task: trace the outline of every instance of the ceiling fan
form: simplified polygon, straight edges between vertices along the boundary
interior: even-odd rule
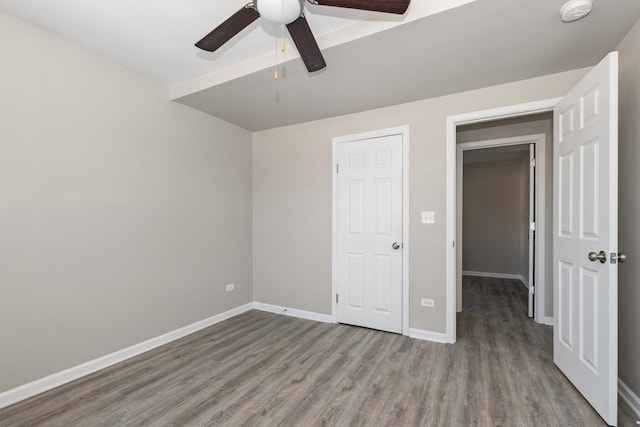
[[[260,17],[272,22],[286,26],[308,71],[312,72],[320,70],[326,67],[325,61],[304,15],[304,0],[253,0],[238,11],[195,44],[195,46],[206,51],[214,52],[245,28]],[[397,14],[405,14],[411,0],[306,0],[311,4],[364,10]]]

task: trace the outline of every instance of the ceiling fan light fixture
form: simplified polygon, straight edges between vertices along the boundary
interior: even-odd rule
[[[560,15],[563,22],[567,23],[576,21],[586,16],[591,12],[593,0],[570,0],[561,7],[560,11]]]
[[[302,4],[303,0],[255,0],[255,3],[260,16],[269,21],[274,23],[286,25],[296,20],[301,15],[303,6]]]

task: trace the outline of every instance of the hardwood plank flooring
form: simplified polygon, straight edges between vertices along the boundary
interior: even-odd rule
[[[463,312],[458,315],[458,343],[454,345],[437,344],[358,327],[326,324],[256,311],[249,312],[117,365],[7,408],[0,410],[0,426],[281,426],[605,426],[604,422],[552,363],[552,327],[538,325],[526,318],[526,290],[517,281],[468,277],[463,282]],[[619,426],[636,426],[631,408],[622,403],[619,408]]]

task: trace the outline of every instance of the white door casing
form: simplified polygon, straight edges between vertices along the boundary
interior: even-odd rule
[[[337,168],[336,173],[336,280],[337,289],[336,312],[338,322],[373,328],[398,333],[403,333],[403,134],[396,134],[340,143],[336,145]]]
[[[617,161],[618,56],[616,52],[610,54],[574,87],[554,108],[554,230],[554,362],[599,413],[608,424],[615,425],[617,420],[617,353],[618,343],[617,320],[617,264],[611,264],[611,254],[617,254]],[[604,263],[589,260],[588,254],[605,252]]]
[[[529,157],[530,163],[529,172],[529,218],[528,241],[528,282],[529,286],[528,303],[528,318],[535,318],[534,308],[535,304],[535,293],[536,285],[535,270],[534,266],[535,260],[536,226],[535,205],[536,201],[535,194],[536,160],[535,144],[530,144]]]
[[[445,317],[446,342],[452,344],[456,343],[456,287],[457,249],[456,240],[458,236],[456,222],[457,211],[456,206],[457,200],[456,153],[457,149],[456,138],[456,127],[462,125],[485,122],[495,120],[529,115],[552,111],[559,98],[548,99],[490,109],[447,116],[446,121],[446,238],[445,252],[446,267],[446,298]],[[538,304],[536,308],[536,320],[541,321],[544,317],[543,305]],[[542,154],[538,153],[540,160],[545,159]],[[540,244],[538,251],[545,248]],[[538,173],[538,181],[543,173]],[[544,255],[537,257],[544,260]],[[544,266],[544,263],[538,263],[539,266]],[[539,292],[537,299],[542,296]],[[537,235],[544,235],[541,231]],[[540,278],[545,276],[539,273]],[[539,217],[540,221],[545,217]]]

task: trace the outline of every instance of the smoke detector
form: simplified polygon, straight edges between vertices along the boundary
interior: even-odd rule
[[[566,23],[576,21],[586,16],[591,12],[593,0],[570,0],[564,4],[560,10],[561,20]]]

